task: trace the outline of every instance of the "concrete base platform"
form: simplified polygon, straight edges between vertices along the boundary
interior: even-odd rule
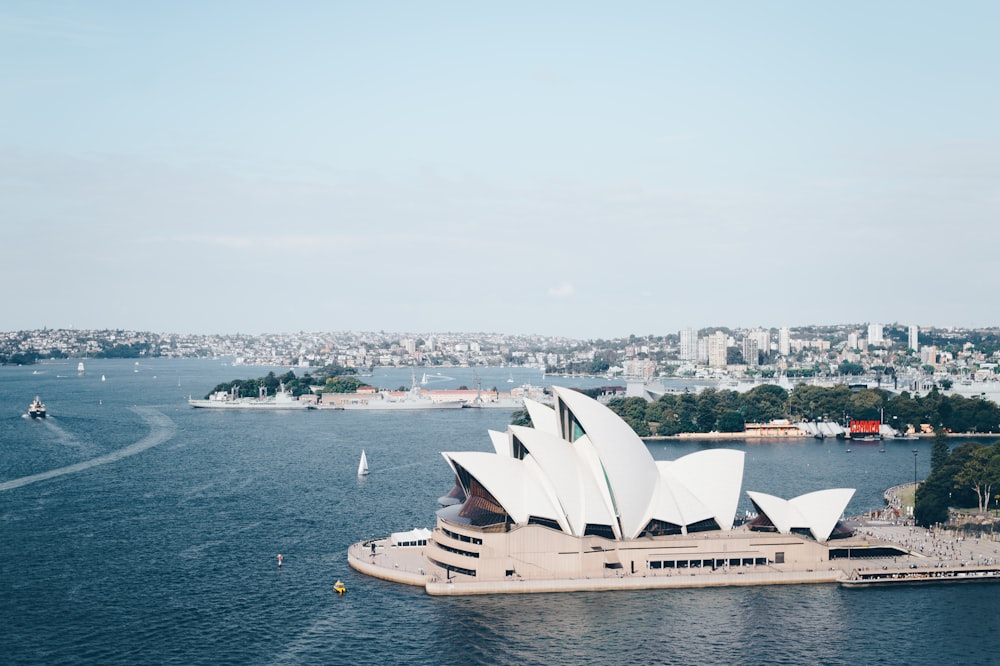
[[[796,584],[836,583],[844,574],[838,569],[831,571],[812,571],[751,573],[739,574],[728,573],[692,574],[679,574],[667,576],[635,576],[599,579],[523,580],[487,582],[429,582],[424,586],[429,595],[442,595],[510,594],[537,593],[692,588]]]
[[[840,584],[853,587],[875,586],[889,579],[925,584],[947,582],[986,582],[1000,580],[1000,541],[989,539],[956,539],[947,532],[932,532],[908,525],[868,524],[853,539],[836,542],[839,549],[853,549],[857,556],[822,562],[813,569],[783,565],[766,565],[714,570],[672,569],[643,574],[609,573],[606,577],[551,579],[511,577],[505,580],[479,581],[469,576],[447,572],[424,557],[423,548],[392,547],[387,539],[355,543],[348,550],[348,564],[360,573],[392,582],[423,587],[428,594],[442,596],[658,589],[803,584]],[[898,548],[898,556],[870,557],[863,554],[873,548]]]

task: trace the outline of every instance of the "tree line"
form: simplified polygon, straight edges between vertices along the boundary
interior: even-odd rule
[[[940,429],[936,434],[931,456],[931,473],[917,488],[914,511],[914,518],[919,525],[927,526],[948,521],[950,507],[977,507],[978,513],[985,513],[992,507],[997,510],[1000,500],[1000,482],[1000,441],[987,446],[978,442],[967,442],[949,450],[946,433]]]
[[[789,391],[777,385],[763,384],[743,393],[731,390],[705,389],[699,392],[669,393],[650,403],[640,397],[612,398],[607,406],[626,421],[640,437],[674,435],[684,433],[743,432],[747,423],[764,423],[779,419],[795,421],[831,421],[843,425],[850,420],[881,420],[902,432],[911,427],[918,430],[923,423],[946,431],[994,433],[1000,432],[1000,405],[982,398],[968,398],[955,394],[946,396],[935,388],[925,395],[915,396],[907,392],[896,394],[880,389],[851,390],[846,384],[829,387],[801,384]]]
[[[325,366],[317,370],[315,374],[307,372],[300,377],[291,370],[278,376],[272,371],[263,377],[247,379],[238,379],[216,385],[205,398],[216,392],[233,393],[238,397],[248,397],[255,398],[261,395],[274,396],[282,385],[287,392],[296,397],[311,393],[313,386],[322,386],[325,392],[353,392],[364,383],[353,376],[356,371],[352,368],[346,368],[335,364]]]

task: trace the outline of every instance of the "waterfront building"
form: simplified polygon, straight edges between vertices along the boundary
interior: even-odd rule
[[[657,461],[628,424],[602,404],[572,389],[554,387],[554,406],[525,400],[533,427],[509,425],[505,432],[489,431],[493,452],[455,451],[441,453],[455,475],[455,487],[438,501],[437,524],[423,547],[394,550],[388,540],[354,544],[349,552],[350,565],[365,574],[425,587],[432,594],[541,591],[589,589],[606,577],[638,577],[637,585],[665,570],[732,568],[736,574],[752,570],[777,582],[832,582],[839,574],[829,569],[816,575],[817,565],[829,560],[828,539],[851,534],[838,520],[853,495],[853,488],[821,491],[786,500],[760,492],[747,493],[759,514],[750,526],[734,529],[743,473],[744,452],[730,449],[704,449],[671,461]],[[381,544],[387,551],[377,562],[375,554]],[[516,586],[523,581],[535,581],[539,585]]]

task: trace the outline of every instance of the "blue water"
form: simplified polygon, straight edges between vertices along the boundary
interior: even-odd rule
[[[346,547],[357,539],[432,525],[436,500],[453,482],[440,450],[491,450],[486,429],[503,429],[511,416],[503,410],[449,410],[405,414],[364,412],[246,413],[194,410],[185,405],[188,395],[201,396],[222,380],[263,375],[268,369],[225,366],[221,361],[143,360],[136,373],[133,360],[86,360],[86,374],[76,374],[76,362],[0,368],[0,658],[6,664],[468,664],[572,664],[679,663],[800,664],[997,663],[1000,646],[1000,586],[974,585],[862,591],[813,586],[445,598],[428,598],[421,590],[360,576],[346,566]],[[879,508],[885,487],[912,481],[915,448],[918,477],[927,475],[929,442],[856,446],[809,441],[729,445],[747,451],[744,487],[786,497],[826,487],[856,487],[849,513]],[[538,370],[477,370],[486,388],[542,382]],[[716,443],[650,443],[654,457],[667,459]],[[471,369],[442,370],[441,388],[474,385]],[[409,384],[409,371],[378,371],[369,381],[387,387]],[[23,415],[36,392],[47,402],[50,418],[35,422]],[[372,473],[360,481],[355,472],[362,447],[367,451]],[[340,598],[330,588],[340,578],[349,592]]]

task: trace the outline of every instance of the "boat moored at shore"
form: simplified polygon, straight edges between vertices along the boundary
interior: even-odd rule
[[[222,391],[217,391],[209,395],[207,399],[188,399],[189,405],[196,408],[219,409],[238,409],[264,411],[271,410],[303,410],[315,407],[310,401],[302,400],[285,390],[283,383],[273,396],[266,396],[266,389],[261,388],[261,394],[255,398],[238,397],[233,393]]]

